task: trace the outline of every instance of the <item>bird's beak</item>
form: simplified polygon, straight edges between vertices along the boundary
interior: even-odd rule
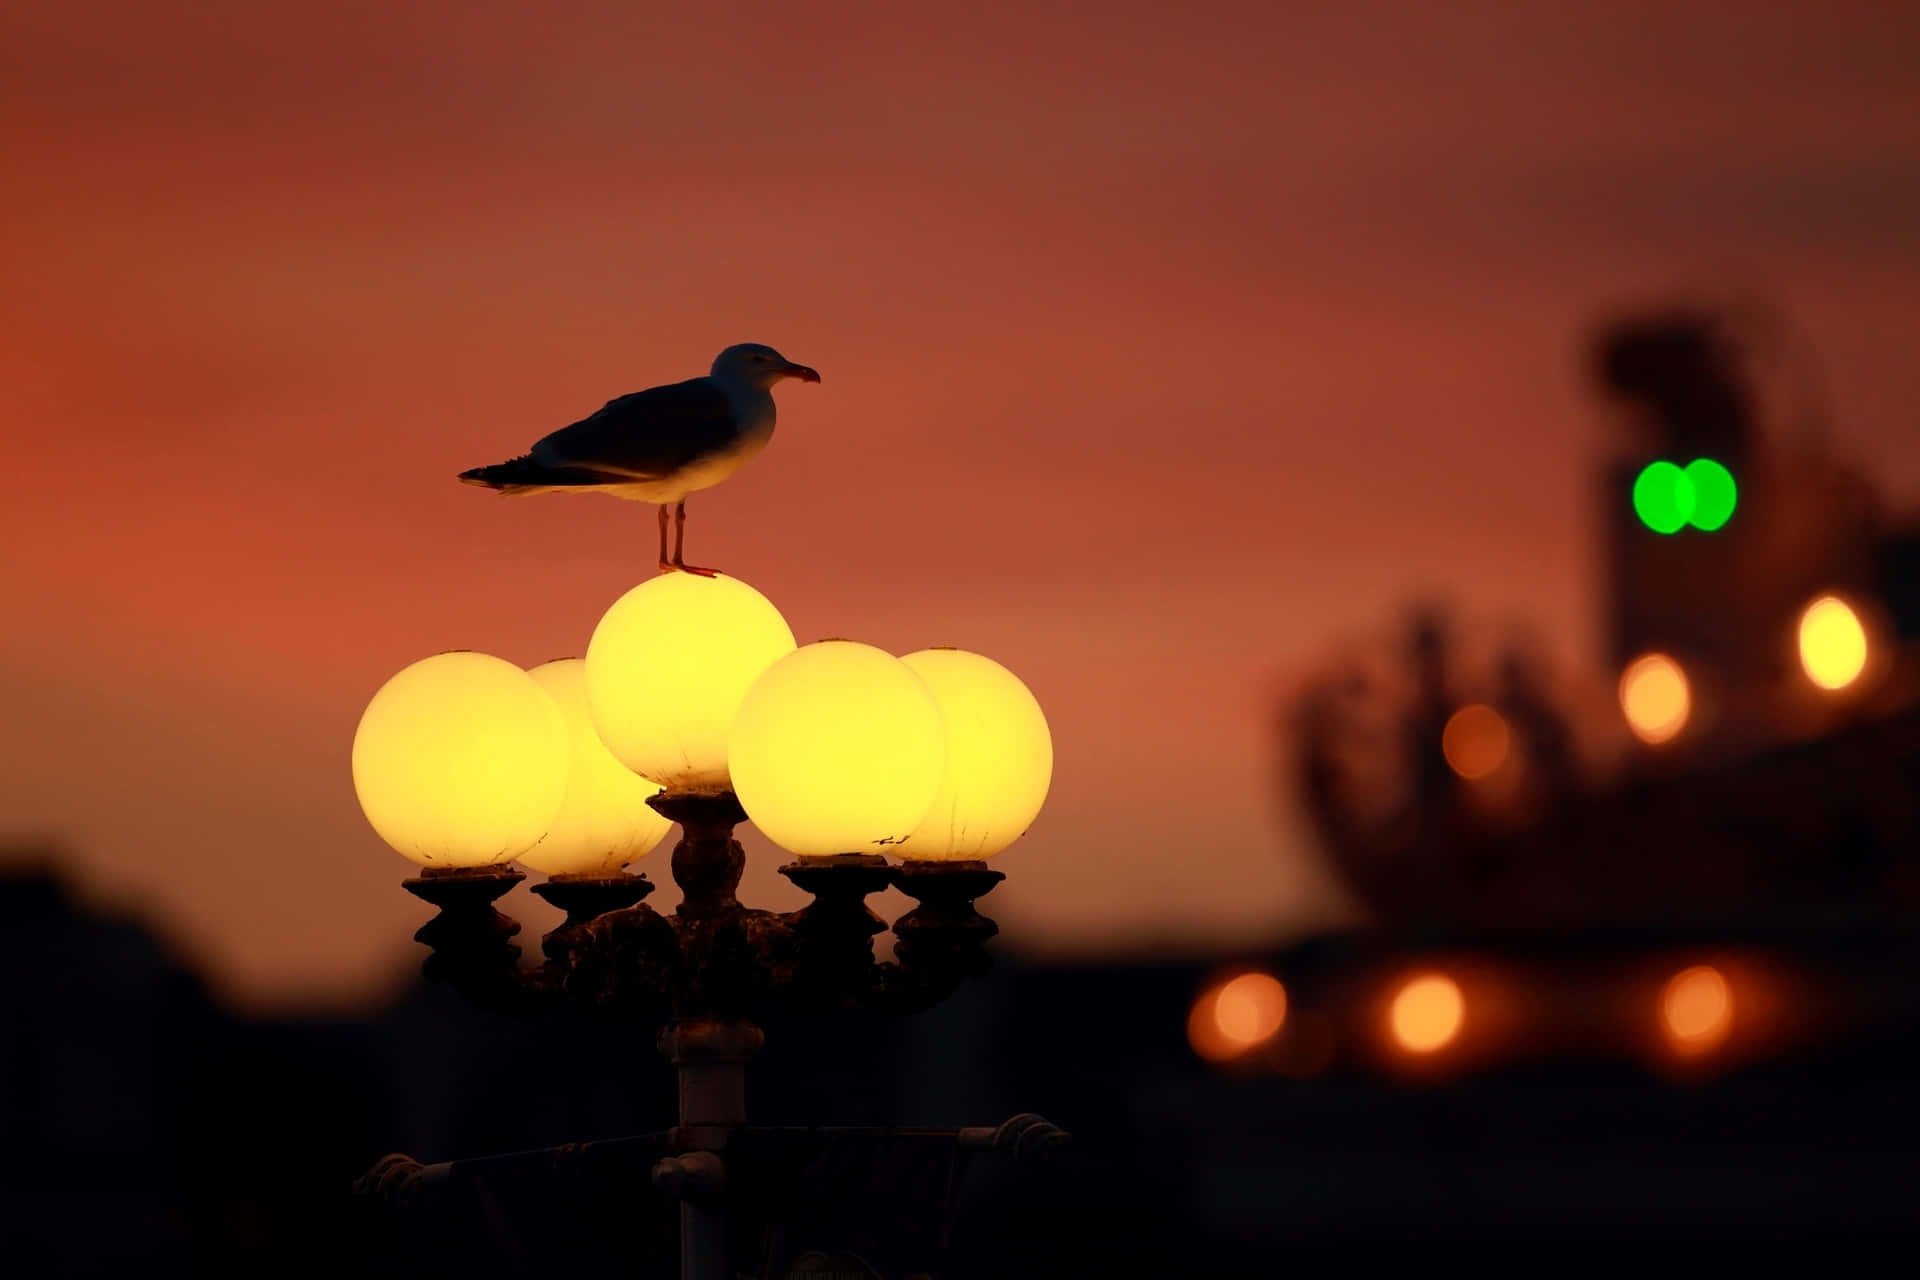
[[[805,382],[818,383],[822,380],[817,370],[807,366],[796,364],[789,364],[781,371],[787,376],[796,378]]]

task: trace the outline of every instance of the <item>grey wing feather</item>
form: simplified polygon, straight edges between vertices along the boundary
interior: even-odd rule
[[[730,401],[710,379],[701,378],[660,386],[616,398],[589,417],[550,434],[534,445],[530,456],[546,467],[578,466],[609,474],[651,479],[667,476],[697,459],[734,443],[739,427]]]

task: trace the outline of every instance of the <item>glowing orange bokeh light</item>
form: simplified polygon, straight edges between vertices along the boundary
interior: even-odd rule
[[[1431,973],[1414,977],[1403,984],[1393,998],[1389,1012],[1389,1028],[1396,1042],[1409,1053],[1426,1054],[1443,1049],[1458,1037],[1465,1020],[1465,999],[1457,983],[1445,974]]]
[[[1675,660],[1663,653],[1648,653],[1634,660],[1623,671],[1619,685],[1619,702],[1630,729],[1644,742],[1654,746],[1672,740],[1686,725],[1691,713],[1691,691],[1685,672]]]
[[[1802,668],[1810,681],[1823,690],[1838,691],[1854,683],[1866,669],[1869,655],[1869,639],[1859,616],[1849,604],[1835,596],[1825,595],[1810,603],[1801,615],[1797,632],[1798,647]]]
[[[1209,1061],[1225,1063],[1277,1037],[1286,1019],[1287,1001],[1284,986],[1270,973],[1253,971],[1241,973],[1207,988],[1194,1001],[1188,1017],[1188,1037],[1196,1053]]]
[[[1724,1040],[1731,1028],[1734,1010],[1731,988],[1722,972],[1709,964],[1684,969],[1669,979],[1662,991],[1660,1013],[1663,1025],[1672,1042],[1684,1051],[1699,1052],[1710,1049]]]
[[[1461,777],[1468,780],[1479,780],[1494,774],[1507,759],[1511,743],[1511,734],[1505,718],[1492,708],[1482,704],[1472,704],[1457,711],[1449,718],[1442,732],[1442,752],[1450,768]]]

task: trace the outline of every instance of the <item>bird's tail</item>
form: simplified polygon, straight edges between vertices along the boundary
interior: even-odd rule
[[[559,486],[583,483],[585,478],[572,476],[542,465],[527,454],[505,462],[470,469],[461,473],[458,478],[463,482],[491,489],[509,495],[537,492]]]

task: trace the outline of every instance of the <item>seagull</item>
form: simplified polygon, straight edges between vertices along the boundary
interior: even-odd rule
[[[789,361],[768,345],[745,343],[728,347],[716,357],[707,376],[650,388],[613,399],[592,415],[541,438],[523,457],[462,472],[460,480],[511,495],[552,492],[602,492],[659,506],[659,569],[714,577],[716,570],[685,564],[683,556],[686,496],[724,481],[765,447],[774,432],[776,413],[771,387],[787,377],[818,384],[821,376],[813,368]],[[667,553],[668,507],[676,517],[673,555]]]

